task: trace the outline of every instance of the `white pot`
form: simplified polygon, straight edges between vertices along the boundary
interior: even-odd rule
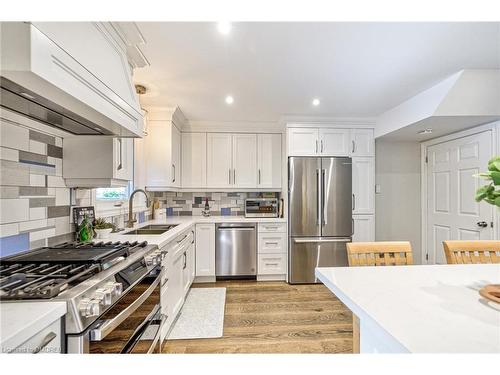
[[[99,239],[105,239],[109,238],[109,236],[113,229],[112,228],[109,228],[105,229],[95,229],[96,234],[96,238]]]

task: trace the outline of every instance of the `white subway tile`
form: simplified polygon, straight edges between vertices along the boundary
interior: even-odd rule
[[[29,143],[29,151],[34,153],[46,155],[47,153],[47,145],[44,143],[33,140],[30,140]]]
[[[71,227],[70,222],[67,217],[58,217],[60,218],[55,218],[55,236],[68,233],[72,232],[71,231]]]
[[[56,200],[55,202],[56,206],[65,206],[70,205],[70,190],[66,188],[56,188]]]
[[[45,186],[45,177],[44,175],[30,174],[30,186]]]
[[[45,207],[38,207],[34,208],[30,208],[29,211],[29,216],[30,220],[34,220],[46,218],[47,216],[47,208]]]
[[[13,161],[18,162],[19,160],[19,151],[11,148],[0,147],[0,159],[5,160]]]
[[[65,183],[63,178],[59,176],[47,176],[47,183],[48,187],[66,187]]]
[[[0,224],[18,222],[25,221],[29,219],[29,199],[0,199]]]
[[[48,226],[47,221],[47,219],[42,219],[38,220],[28,221],[20,223],[19,224],[19,230],[20,232],[33,230],[34,229],[43,228]]]
[[[3,146],[17,149],[22,150],[29,151],[29,130],[25,128],[12,124],[2,121],[0,124],[0,144]]]
[[[29,234],[30,242],[36,241],[37,240],[44,239],[55,236],[55,228],[50,228],[52,229],[48,229],[40,231],[30,232]]]
[[[12,224],[8,224],[0,225],[0,237],[4,237],[16,235],[19,233],[19,227],[18,223],[10,223]]]

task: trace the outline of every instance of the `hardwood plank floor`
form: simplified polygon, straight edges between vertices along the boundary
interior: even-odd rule
[[[225,281],[215,283],[193,284],[194,288],[213,287],[226,287],[226,300],[223,338],[214,339],[170,340],[163,345],[162,353],[353,353],[352,313],[323,285],[290,285],[284,282]]]

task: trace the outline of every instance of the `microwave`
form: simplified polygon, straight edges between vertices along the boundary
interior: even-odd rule
[[[278,198],[250,198],[245,200],[245,217],[255,218],[264,217],[278,217]]]

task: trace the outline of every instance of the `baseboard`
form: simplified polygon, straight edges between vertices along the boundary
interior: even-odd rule
[[[282,274],[284,275],[257,275],[257,281],[286,281],[286,274]]]
[[[194,279],[193,283],[208,283],[217,281],[215,276],[198,276]]]

